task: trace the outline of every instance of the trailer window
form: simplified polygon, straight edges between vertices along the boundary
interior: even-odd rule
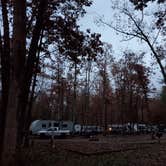
[[[59,127],[59,123],[54,123],[54,127]]]
[[[42,124],[42,128],[46,128],[46,124]]]
[[[51,127],[51,123],[49,123],[49,127]]]
[[[63,124],[62,127],[63,128],[67,128],[67,124]]]

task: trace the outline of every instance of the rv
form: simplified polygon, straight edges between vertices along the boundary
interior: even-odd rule
[[[30,131],[32,135],[38,134],[37,133],[38,131],[42,130],[46,129],[45,130],[50,127],[59,127],[59,122],[58,121],[50,120],[36,120],[32,122],[30,126]]]
[[[81,126],[80,124],[76,124],[71,121],[63,121],[47,120],[36,120],[32,122],[30,126],[30,131],[32,135],[36,135],[38,131],[43,130],[45,130],[51,127],[57,127],[61,130],[69,130],[71,134],[77,134],[75,133],[79,134],[81,131]]]
[[[48,128],[46,130],[42,130],[38,131],[36,135],[43,137],[54,137],[59,136],[57,137],[61,136],[65,136],[70,135],[70,130],[61,130],[57,127],[52,127]]]
[[[91,135],[95,134],[99,134],[103,132],[103,128],[99,127],[101,126],[91,125],[83,125],[81,130],[81,134],[84,135],[89,135],[93,134]]]

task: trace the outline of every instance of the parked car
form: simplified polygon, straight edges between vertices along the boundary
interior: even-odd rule
[[[61,130],[57,127],[51,127],[46,129],[40,130],[36,133],[38,136],[45,137],[51,137],[54,136],[52,137],[57,136],[65,136],[70,135],[70,130]]]
[[[81,135],[89,137],[89,136],[99,134],[103,132],[103,130],[100,126],[92,125],[83,125],[81,131]]]

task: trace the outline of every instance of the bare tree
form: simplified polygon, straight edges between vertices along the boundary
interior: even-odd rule
[[[105,132],[105,135],[108,128],[108,119],[107,121],[108,115],[108,104],[110,103],[110,99],[111,87],[110,75],[109,71],[111,70],[111,65],[113,61],[112,52],[112,46],[106,43],[103,46],[103,54],[102,52],[101,57],[99,57],[97,62],[99,70],[99,74],[101,78],[102,82],[102,101],[103,109],[102,107],[103,115],[103,124]]]
[[[163,10],[157,12],[156,9],[150,16],[145,14],[146,13],[148,9],[144,9],[144,7],[139,11],[134,9],[131,4],[131,3],[125,1],[125,3],[117,2],[116,3],[112,8],[120,14],[117,14],[114,21],[110,23],[101,18],[100,17],[99,22],[111,28],[117,32],[122,34],[126,36],[124,40],[130,40],[134,38],[140,39],[140,40],[145,42],[150,49],[154,58],[159,66],[160,69],[163,76],[164,83],[166,84],[166,77],[165,64],[163,60],[165,59],[164,38],[165,36],[162,30],[163,29],[166,16],[166,12],[164,12],[164,7],[162,8]],[[154,19],[155,15],[158,15],[158,17]],[[150,26],[146,27],[147,26],[150,21]],[[115,22],[119,22],[116,25],[115,27]],[[143,3],[136,3],[138,5]]]
[[[138,122],[139,122],[142,117],[140,119],[140,113],[139,113],[142,108],[142,104],[146,106],[147,111],[149,114],[148,103],[148,94],[150,90],[149,87],[149,69],[143,65],[142,59],[142,55],[137,55],[133,53],[125,53],[124,58],[119,60],[118,62],[113,64],[112,72],[115,82],[117,98],[117,100],[121,114],[121,122],[123,123],[128,121],[137,123]]]

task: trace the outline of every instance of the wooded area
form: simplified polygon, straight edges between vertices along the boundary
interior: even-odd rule
[[[136,37],[148,46],[149,50],[148,54],[144,51],[137,53],[131,50],[127,50],[118,57],[114,53],[112,45],[101,41],[101,34],[93,33],[90,28],[85,32],[81,31],[78,23],[79,19],[86,14],[86,7],[90,7],[94,1],[87,0],[0,0],[0,22],[1,26],[0,35],[0,138],[0,153],[2,166],[17,165],[15,154],[20,151],[29,144],[29,127],[32,121],[37,119],[64,120],[70,120],[85,125],[98,125],[107,130],[109,124],[122,124],[130,122],[137,123],[149,123],[147,124],[157,123],[166,124],[166,75],[165,64],[166,52],[165,48],[166,20],[166,15],[165,0],[130,0],[126,3],[130,6],[122,4],[112,4],[122,17],[117,16],[113,18],[116,24],[110,23],[101,18],[97,20],[98,23],[107,26],[119,33],[124,35],[125,40],[131,40]],[[156,95],[156,90],[151,79],[154,73],[153,66],[158,66],[163,77],[161,85],[162,89],[161,93]],[[144,60],[146,56],[153,59],[154,65],[147,66]],[[148,8],[154,8],[154,5],[157,10],[149,15],[143,12]],[[121,24],[124,14],[128,21],[124,21],[126,24]],[[146,25],[151,24],[151,29]],[[132,5],[133,10],[129,10]]]

